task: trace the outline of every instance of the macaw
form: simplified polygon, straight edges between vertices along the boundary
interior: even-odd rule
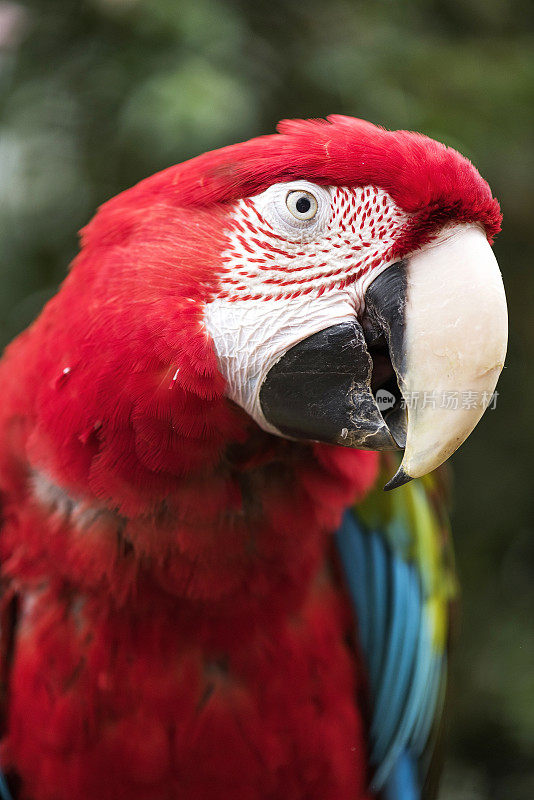
[[[81,233],[81,249],[63,285],[32,326],[8,347],[0,365],[1,611],[1,797],[25,800],[372,800],[417,800],[430,794],[444,696],[448,634],[455,583],[439,480],[431,473],[468,437],[490,400],[505,358],[507,322],[504,289],[490,241],[500,228],[500,207],[474,166],[457,152],[415,132],[389,131],[350,117],[332,116],[325,120],[284,120],[276,133],[207,153],[150,177],[106,203]],[[375,485],[382,469],[389,470],[388,494]],[[394,451],[404,452],[393,479]]]

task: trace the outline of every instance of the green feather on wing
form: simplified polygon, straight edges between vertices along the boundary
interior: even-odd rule
[[[393,551],[406,562],[415,565],[420,576],[426,608],[431,624],[433,643],[436,649],[443,651],[447,645],[449,625],[449,605],[457,597],[458,589],[448,514],[449,498],[449,471],[445,466],[434,472],[389,492],[385,492],[380,488],[375,489],[355,508],[355,512],[363,524],[370,530],[380,530]],[[382,487],[391,471],[390,467],[382,471],[376,486]]]
[[[355,607],[359,640],[368,669],[371,695],[370,756],[374,772],[372,788],[386,797],[431,797],[441,723],[445,695],[451,603],[458,593],[447,513],[446,473],[442,470],[389,492],[382,491],[385,475],[363,502],[346,514],[337,536],[337,543],[349,591]],[[405,786],[407,761],[412,763],[417,792],[408,795]],[[384,460],[389,475],[392,466]]]

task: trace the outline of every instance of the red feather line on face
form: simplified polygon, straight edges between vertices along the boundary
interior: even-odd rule
[[[225,265],[217,298],[231,300],[252,300],[291,299],[312,293],[319,296],[326,291],[348,287],[373,268],[391,262],[396,249],[396,243],[410,223],[411,216],[400,210],[384,192],[374,187],[355,188],[334,187],[332,191],[330,214],[327,228],[309,240],[285,239],[275,233],[268,220],[263,218],[255,204],[255,198],[239,201],[230,216],[229,245],[220,261]]]
[[[158,196],[178,207],[199,206],[230,202],[257,194],[275,182],[306,179],[322,185],[355,186],[374,185],[386,191],[400,208],[415,215],[414,224],[398,243],[398,250],[405,253],[425,242],[435,229],[449,221],[478,222],[484,226],[490,241],[500,229],[501,216],[499,206],[490,189],[471,162],[456,151],[421,134],[405,131],[388,131],[365,121],[333,114],[325,120],[283,120],[278,127],[279,133],[260,137],[205,154],[152,176],[106,204],[106,215],[112,216],[115,211],[139,208],[139,203],[151,202]],[[102,235],[102,225],[93,223],[85,229],[85,238]],[[97,222],[105,222],[99,215]]]

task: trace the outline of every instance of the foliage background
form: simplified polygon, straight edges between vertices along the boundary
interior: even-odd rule
[[[30,322],[63,277],[77,246],[76,233],[101,202],[150,173],[202,151],[273,130],[276,120],[288,116],[323,116],[334,111],[367,118],[386,127],[417,129],[454,146],[474,160],[501,200],[506,222],[495,248],[505,277],[511,313],[511,338],[507,367],[499,384],[499,401],[454,460],[456,479],[454,520],[459,569],[463,586],[463,623],[453,668],[454,695],[449,750],[442,800],[532,800],[534,793],[534,517],[531,470],[534,333],[531,318],[534,295],[532,221],[534,205],[534,5],[528,0],[308,0],[298,3],[279,0],[51,0],[29,3],[0,1],[0,337],[2,345]]]

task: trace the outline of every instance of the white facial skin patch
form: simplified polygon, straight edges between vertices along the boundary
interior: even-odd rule
[[[265,420],[259,402],[259,394],[263,381],[269,370],[289,348],[316,332],[333,325],[356,318],[354,289],[330,290],[319,298],[306,296],[292,299],[238,300],[217,299],[206,307],[206,322],[208,330],[215,344],[220,369],[227,382],[227,393],[229,397],[247,411],[263,429],[276,434],[277,430]]]
[[[275,184],[259,195],[239,201],[231,217],[228,249],[221,255],[225,270],[221,277],[221,289],[217,297],[205,306],[205,323],[216,349],[220,369],[228,384],[227,395],[248,412],[264,430],[278,433],[264,418],[259,402],[259,391],[267,372],[289,348],[311,335],[330,326],[355,319],[363,305],[365,290],[372,280],[393,262],[392,247],[411,217],[397,207],[389,195],[376,187],[321,187],[306,181]]]

